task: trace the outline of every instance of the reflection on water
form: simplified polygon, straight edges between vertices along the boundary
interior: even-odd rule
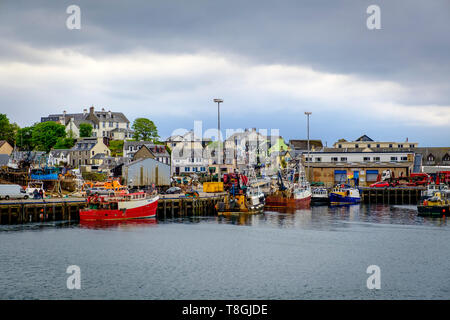
[[[219,223],[227,223],[239,225],[269,225],[284,228],[293,227],[319,229],[326,228],[345,227],[347,223],[395,224],[408,225],[424,225],[447,226],[447,221],[445,217],[438,218],[422,217],[417,216],[417,206],[404,206],[398,205],[394,206],[378,205],[345,205],[343,206],[314,206],[307,209],[293,210],[283,210],[279,208],[266,211],[261,215],[257,215],[241,214],[240,216],[224,217],[217,218]]]
[[[112,229],[131,230],[137,227],[156,226],[157,222],[156,218],[151,218],[147,219],[134,219],[126,220],[104,221],[80,221],[80,227],[84,228],[93,229]]]
[[[202,216],[100,223],[51,222],[9,226],[0,226],[0,299],[343,299],[435,299],[448,299],[450,291],[448,272],[450,254],[445,245],[450,242],[450,229],[445,218],[418,218],[416,206],[352,205],[335,207],[319,206],[292,212],[269,211],[256,215],[245,214],[228,217]],[[79,265],[82,273],[82,290],[66,290],[66,270],[69,265]],[[373,264],[380,266],[382,274],[382,289],[377,291],[366,289],[367,267]]]

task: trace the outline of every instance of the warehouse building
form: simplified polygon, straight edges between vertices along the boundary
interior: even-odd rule
[[[132,187],[145,188],[153,185],[158,186],[170,186],[170,166],[154,159],[150,158],[143,158],[124,165],[123,164],[122,170],[122,174],[125,180],[127,186]]]

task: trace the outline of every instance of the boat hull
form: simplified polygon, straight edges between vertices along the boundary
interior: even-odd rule
[[[306,208],[310,206],[311,202],[311,196],[309,196],[305,198],[298,199],[290,198],[280,195],[269,195],[268,197],[267,195],[265,202],[265,206],[271,208],[293,208],[297,209]]]
[[[142,219],[146,219],[155,218],[158,204],[158,199],[150,199],[138,200],[134,205],[132,201],[120,203],[122,204],[121,209],[117,209],[113,210],[109,209],[84,209],[80,210],[80,221],[118,221],[123,220]]]
[[[316,197],[312,196],[311,199],[311,205],[328,205],[330,203],[330,199],[327,197]]]
[[[342,195],[338,193],[333,193],[332,191],[329,196],[329,201],[330,203],[334,203],[353,204],[360,203],[361,201],[360,197],[354,197]]]
[[[217,214],[220,216],[227,216],[245,214],[258,214],[263,212],[264,206],[263,204],[259,204],[251,207],[246,210],[238,210],[240,209],[234,210],[229,210],[231,209],[220,211],[222,210],[217,210]]]
[[[449,215],[450,211],[450,206],[448,205],[438,205],[430,206],[418,205],[418,215],[423,216],[440,216]]]

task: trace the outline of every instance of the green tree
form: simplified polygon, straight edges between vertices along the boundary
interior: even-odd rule
[[[46,152],[50,151],[52,147],[54,147],[60,138],[65,138],[66,134],[65,127],[58,123],[49,121],[45,122],[39,123],[35,125],[32,134],[32,142],[36,149],[42,151],[46,151]]]
[[[79,127],[80,138],[81,137],[91,137],[93,129],[92,125],[88,123],[81,123]]]
[[[109,148],[111,151],[111,156],[116,157],[124,156],[123,155],[123,151],[124,141],[122,140],[112,140],[111,142],[110,140]]]
[[[134,137],[133,135],[134,140],[139,141],[148,141],[157,142],[159,137],[156,125],[151,120],[144,118],[137,118],[133,123],[132,128],[134,131]]]
[[[18,131],[19,127],[16,123],[11,123],[6,114],[0,114],[0,140],[5,140],[12,145],[14,145],[16,132]]]
[[[53,147],[55,149],[68,149],[72,148],[75,144],[75,142],[76,140],[70,137],[66,137],[64,138],[59,138],[56,143]]]
[[[16,146],[20,148],[22,150],[32,150],[34,149],[34,145],[32,141],[32,135],[34,127],[35,126],[31,126],[29,127],[19,128],[15,136]]]

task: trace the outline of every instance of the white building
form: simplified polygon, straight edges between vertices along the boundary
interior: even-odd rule
[[[130,122],[123,113],[106,111],[103,107],[101,111],[95,111],[93,106],[88,110],[84,108],[83,113],[74,113],[70,114],[65,111],[61,114],[54,114],[41,118],[41,122],[50,121],[58,122],[65,125],[67,134],[72,134],[74,138],[80,138],[80,124],[85,123],[90,124],[93,128],[92,137],[106,137],[115,140],[123,140],[132,138],[133,132],[130,128]]]
[[[166,141],[166,145],[171,149],[171,169],[172,175],[178,175],[182,173],[188,174],[197,173],[206,173],[209,159],[205,156],[204,151],[207,144],[211,142],[211,140],[195,136],[193,131],[189,131],[182,135],[177,135],[169,137]]]
[[[410,162],[414,160],[414,152],[410,151],[390,151],[382,152],[360,151],[335,151],[330,148],[326,149],[323,151],[314,151],[310,152],[309,160],[306,153],[304,153],[305,158],[305,162],[320,163],[333,163],[339,166],[339,164],[356,163],[385,163]]]
[[[48,166],[60,166],[61,164],[65,165],[70,164],[70,149],[54,149],[49,152],[47,163]]]

